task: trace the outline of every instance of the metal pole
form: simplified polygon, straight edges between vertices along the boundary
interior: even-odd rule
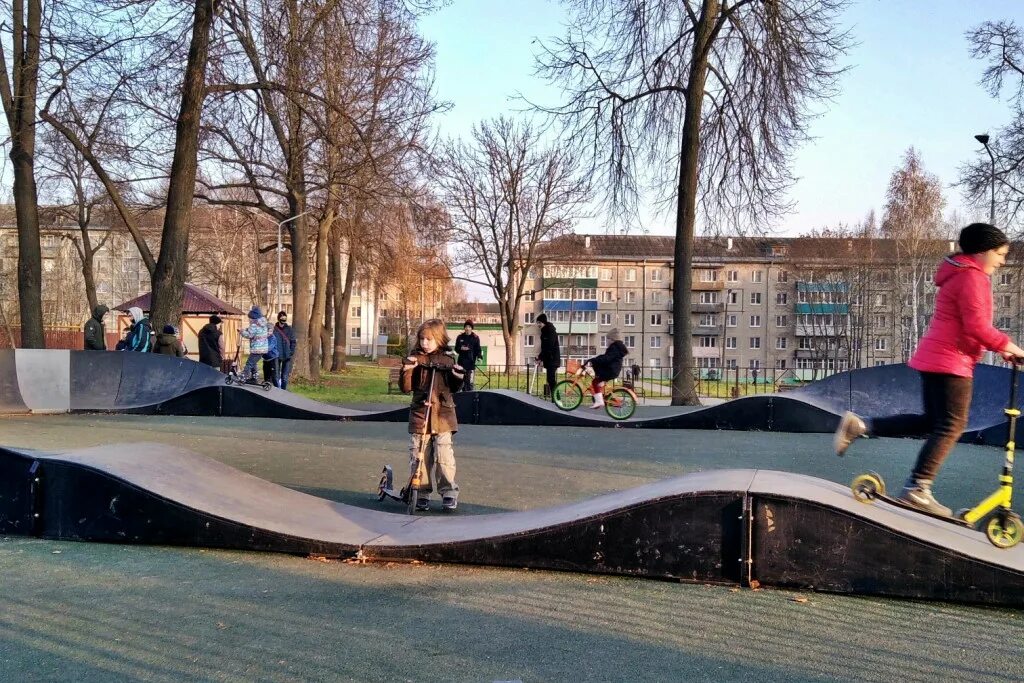
[[[995,187],[996,183],[995,166],[995,159],[987,142],[984,146],[990,157],[991,163],[991,173],[990,177],[991,181],[990,224],[995,225]]]
[[[282,282],[282,230],[284,225],[301,217],[311,212],[308,210],[277,223],[277,248],[276,271],[276,309],[275,313],[281,310]]]

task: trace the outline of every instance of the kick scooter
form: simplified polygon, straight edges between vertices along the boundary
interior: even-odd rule
[[[428,479],[424,466],[424,452],[430,441],[430,424],[432,408],[433,389],[438,366],[433,363],[422,365],[431,372],[426,401],[426,411],[425,418],[415,462],[411,466],[410,477],[406,486],[396,493],[394,489],[394,476],[392,467],[388,463],[384,467],[378,487],[378,499],[382,501],[386,498],[390,498],[405,503],[407,514],[411,515],[415,513],[420,491],[425,489],[429,492],[430,485]]]
[[[240,368],[240,346],[238,346],[228,372],[225,378],[225,382],[228,386],[233,384],[237,385],[254,386],[259,387],[268,392],[272,386],[270,382],[257,380],[256,376],[250,377],[244,377]]]
[[[1003,412],[1008,418],[1008,433],[1005,449],[1005,458],[997,490],[974,507],[961,509],[952,517],[937,515],[920,509],[887,494],[882,476],[875,472],[869,472],[856,477],[850,486],[855,498],[861,502],[868,503],[880,500],[947,522],[974,529],[982,529],[990,542],[997,547],[1005,549],[1015,546],[1024,538],[1024,525],[1019,514],[1012,510],[1013,474],[1016,422],[1022,411],[1016,408],[1017,400],[1019,365],[1024,359],[1014,359],[1011,371],[1009,406]]]

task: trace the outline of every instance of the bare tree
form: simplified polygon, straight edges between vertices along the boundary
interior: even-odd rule
[[[538,107],[561,124],[573,151],[589,161],[594,178],[605,188],[609,207],[621,217],[633,214],[643,189],[653,189],[660,201],[675,203],[673,404],[699,403],[692,374],[684,370],[692,361],[690,291],[698,208],[708,225],[759,226],[789,209],[784,193],[793,180],[787,166],[794,147],[806,139],[812,104],[835,93],[840,70],[833,65],[849,43],[836,26],[846,0],[653,0],[569,0],[573,13],[567,36],[546,46],[538,61],[541,74],[564,89],[568,100],[560,107]]]
[[[449,142],[440,154],[436,164],[436,174],[450,218],[450,240],[456,246],[454,271],[463,279],[487,286],[498,301],[509,366],[515,357],[520,304],[525,294],[525,273],[537,263],[538,245],[568,231],[590,197],[588,182],[580,175],[573,155],[560,147],[544,147],[537,133],[528,125],[517,124],[505,117],[475,126],[471,142]]]
[[[14,191],[18,236],[18,287],[22,348],[41,348],[45,346],[42,309],[42,269],[37,192],[35,176],[36,116],[40,69],[42,10],[41,0],[13,0],[10,25],[12,50],[9,56],[5,45],[0,45],[0,97],[6,117],[11,140],[10,155],[13,167]]]

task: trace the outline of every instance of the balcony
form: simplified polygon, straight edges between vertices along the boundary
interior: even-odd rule
[[[724,303],[720,302],[716,303],[691,303],[691,312],[696,314],[705,313],[721,313],[724,309]]]
[[[794,352],[794,357],[798,359],[811,359],[819,357],[823,353],[812,349],[796,349]]]
[[[846,330],[843,326],[825,325],[810,325],[796,324],[795,335],[799,337],[829,337],[833,338],[845,336]]]
[[[570,345],[568,348],[568,354],[571,355],[595,356],[599,353],[595,346],[577,345]],[[566,350],[566,347],[562,347],[563,354]],[[603,348],[600,352],[604,352]]]
[[[723,324],[717,324],[719,325],[707,326],[702,326],[694,325],[691,329],[691,334],[694,336],[712,336],[719,337],[723,336],[725,328]]]
[[[724,289],[724,282],[719,280],[711,282],[693,280],[691,287],[691,291],[720,291]]]

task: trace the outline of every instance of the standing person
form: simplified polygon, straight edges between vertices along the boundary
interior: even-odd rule
[[[479,337],[475,332],[475,327],[472,320],[465,320],[463,332],[456,338],[455,347],[457,354],[457,363],[465,370],[465,380],[462,387],[462,391],[473,391],[476,362],[482,359],[482,353]]]
[[[153,339],[153,332],[150,321],[144,314],[141,308],[137,307],[131,307],[128,311],[132,319],[132,325],[125,339],[125,343],[124,350],[135,352],[150,352],[152,348]]]
[[[288,317],[286,311],[280,311],[277,316],[277,321],[273,331],[278,337],[278,358],[275,365],[275,384],[283,389],[287,389],[296,345],[296,338],[293,329],[287,322]]]
[[[535,319],[540,328],[540,353],[536,358],[546,370],[548,393],[553,396],[553,390],[557,382],[557,370],[561,363],[561,359],[557,331],[554,325],[548,321],[546,314],[542,313]]]
[[[247,382],[258,382],[257,370],[259,361],[269,348],[268,339],[271,333],[267,321],[258,305],[254,305],[247,315],[250,322],[249,326],[240,332],[241,337],[249,340],[249,353],[243,373],[243,379]]]
[[[222,320],[216,314],[209,316],[209,322],[199,331],[198,342],[199,362],[211,366],[219,371],[223,369],[224,346],[224,338],[220,327]]]
[[[986,223],[973,223],[962,229],[959,238],[960,253],[946,257],[936,270],[935,283],[939,289],[931,322],[908,365],[921,374],[925,415],[930,431],[899,497],[901,501],[934,514],[949,516],[952,510],[937,501],[932,492],[932,486],[941,466],[966,428],[972,395],[974,367],[986,350],[998,352],[1007,360],[1024,357],[1024,351],[992,325],[993,308],[990,276],[1004,264],[1010,241],[1000,229]],[[869,427],[863,419],[851,412],[846,412],[833,439],[836,455],[843,455],[853,439],[868,433]]]
[[[618,377],[622,369],[624,359],[629,353],[627,348],[621,340],[618,328],[613,328],[608,331],[607,336],[609,344],[605,352],[586,361],[594,370],[595,374],[591,388],[594,403],[591,408],[597,409],[604,406],[603,388],[605,383]]]
[[[422,511],[429,510],[429,495],[435,488],[442,497],[443,510],[454,511],[457,507],[459,488],[455,480],[456,466],[453,445],[453,435],[458,429],[453,393],[458,391],[464,379],[463,369],[448,354],[449,337],[441,319],[433,319],[425,322],[419,327],[412,353],[404,359],[400,375],[400,387],[403,393],[413,393],[409,419],[410,447],[410,468],[415,466],[422,447],[429,489],[417,499],[416,509]],[[429,425],[426,419],[429,405]]]
[[[177,335],[177,329],[171,325],[165,325],[161,333],[157,335],[156,341],[153,347],[153,352],[157,354],[166,355],[177,357],[185,357],[184,349]]]
[[[109,310],[108,306],[102,305],[97,305],[93,310],[92,315],[88,321],[84,324],[84,350],[107,351],[104,324],[104,317]]]

